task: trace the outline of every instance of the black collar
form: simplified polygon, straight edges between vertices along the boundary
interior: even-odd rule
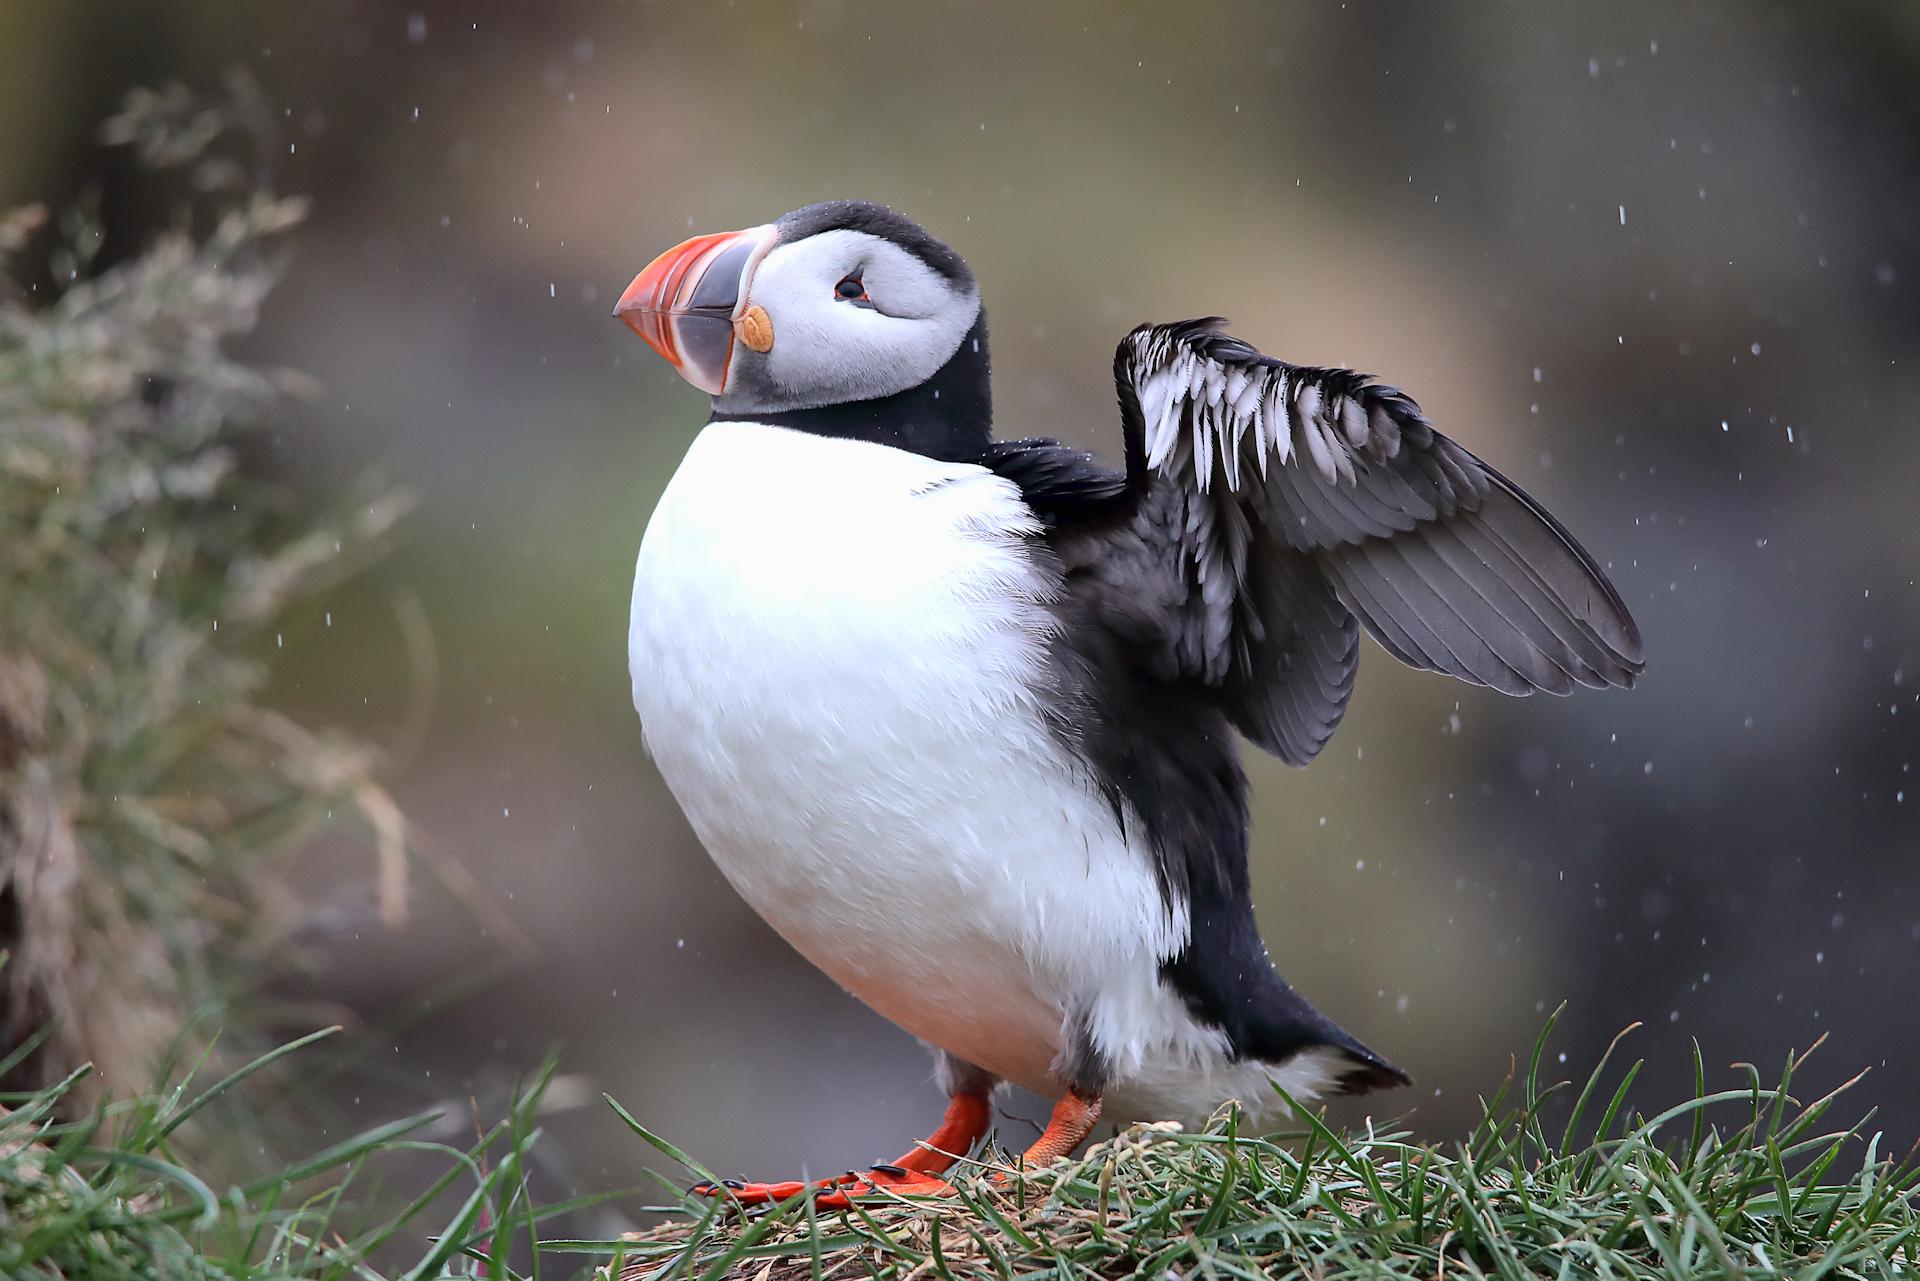
[[[948,362],[920,385],[886,397],[801,410],[755,413],[710,412],[709,422],[742,420],[795,429],[819,435],[885,444],[946,462],[977,461],[985,454],[991,437],[990,361],[984,310]]]

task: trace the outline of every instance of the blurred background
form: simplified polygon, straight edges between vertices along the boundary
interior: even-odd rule
[[[669,244],[840,195],[892,202],[963,252],[982,282],[993,327],[999,433],[1057,435],[1117,457],[1110,352],[1133,324],[1218,311],[1270,353],[1376,371],[1559,513],[1609,570],[1645,629],[1649,670],[1634,692],[1514,701],[1401,669],[1368,644],[1352,712],[1320,763],[1301,773],[1253,756],[1257,908],[1278,965],[1318,1005],[1416,1075],[1416,1089],[1368,1101],[1428,1138],[1459,1133],[1562,1000],[1564,1071],[1580,1075],[1631,1021],[1648,1100],[1685,1087],[1692,1037],[1721,1086],[1827,1034],[1816,1082],[1875,1068],[1861,1090],[1901,1151],[1920,1134],[1920,776],[1920,132],[1920,10],[1907,3],[1540,6],[946,4],[316,3],[273,5],[94,3],[0,6],[0,204],[99,197],[108,261],[135,253],[173,214],[95,134],[130,86],[177,79],[202,89],[243,65],[278,109],[277,187],[315,200],[249,355],[313,374],[321,390],[252,465],[324,501],[373,469],[419,497],[391,555],[278,653],[273,702],[389,747],[388,781],[423,844],[469,869],[501,920],[421,885],[407,926],[379,927],[364,856],[323,841],[302,865],[321,964],[287,993],[352,1017],[360,1051],[330,1089],[349,1125],[501,1087],[558,1045],[583,1107],[551,1117],[546,1157],[561,1183],[587,1190],[635,1180],[647,1152],[598,1108],[599,1089],[720,1171],[778,1178],[889,1157],[939,1114],[925,1053],[804,964],[727,891],[646,760],[629,700],[624,643],[632,560],[654,502],[705,414],[705,403],[607,313],[631,275]]]

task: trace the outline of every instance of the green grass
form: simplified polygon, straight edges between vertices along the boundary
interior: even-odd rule
[[[205,1088],[187,1079],[162,1090],[97,1107],[74,1120],[61,1120],[86,1067],[59,1083],[25,1095],[0,1096],[0,1276],[9,1281],[387,1281],[508,1275],[508,1253],[532,1254],[527,1242],[544,1219],[598,1202],[603,1196],[535,1209],[527,1197],[527,1153],[539,1136],[532,1121],[552,1072],[551,1062],[513,1101],[506,1117],[463,1149],[415,1137],[440,1118],[433,1112],[398,1118],[277,1170],[217,1188],[195,1172],[177,1144],[186,1123],[276,1061],[338,1030],[326,1029],[268,1053]],[[383,1166],[423,1154],[443,1170],[428,1186],[397,1201],[382,1180]],[[370,1259],[403,1261],[375,1272]]]
[[[692,1198],[658,1175],[670,1198],[652,1229],[617,1241],[564,1239],[550,1229],[567,1214],[610,1200],[643,1210],[621,1190],[540,1204],[526,1183],[541,1096],[554,1071],[551,1061],[511,1103],[504,1118],[463,1149],[419,1139],[435,1113],[399,1118],[273,1172],[219,1186],[195,1173],[176,1142],[187,1121],[324,1032],[280,1048],[205,1089],[188,1081],[61,1120],[73,1081],[0,1102],[0,1276],[15,1281],[426,1281],[457,1277],[515,1281],[590,1275],[620,1281],[739,1277],[776,1281],[804,1278],[1225,1277],[1883,1277],[1920,1275],[1920,1168],[1862,1122],[1839,1128],[1828,1120],[1843,1087],[1802,1103],[1792,1093],[1805,1056],[1791,1056],[1773,1087],[1748,1065],[1733,1088],[1709,1091],[1697,1052],[1693,1097],[1648,1115],[1628,1104],[1640,1064],[1613,1075],[1606,1061],[1581,1085],[1543,1083],[1544,1032],[1527,1072],[1487,1102],[1482,1123],[1462,1141],[1421,1142],[1399,1131],[1334,1132],[1307,1111],[1296,1134],[1241,1135],[1230,1111],[1199,1132],[1137,1126],[1050,1170],[1016,1172],[997,1151],[967,1165],[950,1200],[869,1199],[851,1211],[822,1212],[803,1197],[758,1213]],[[712,1175],[613,1103],[613,1116],[690,1177]],[[425,1158],[439,1175],[403,1196],[381,1181],[391,1162]]]
[[[1303,1110],[1304,1128],[1290,1135],[1240,1135],[1230,1113],[1196,1134],[1139,1126],[1055,1169],[995,1183],[986,1169],[1007,1159],[995,1153],[959,1179],[959,1198],[940,1202],[884,1198],[848,1212],[821,1213],[800,1199],[755,1216],[682,1198],[659,1228],[616,1246],[610,1270],[625,1281],[679,1277],[831,1278],[1194,1277],[1883,1277],[1920,1274],[1920,1170],[1904,1152],[1895,1160],[1865,1122],[1837,1129],[1827,1120],[1840,1089],[1802,1104],[1789,1092],[1804,1056],[1789,1058],[1776,1086],[1747,1064],[1736,1088],[1710,1091],[1696,1050],[1694,1097],[1646,1116],[1627,1104],[1639,1063],[1609,1082],[1605,1060],[1581,1086],[1545,1084],[1539,1074],[1550,1023],[1525,1074],[1486,1104],[1484,1120],[1464,1142],[1423,1143],[1402,1132],[1336,1133]],[[641,1131],[666,1156],[684,1162],[678,1151]]]

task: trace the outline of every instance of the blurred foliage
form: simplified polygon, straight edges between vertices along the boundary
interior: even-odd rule
[[[285,967],[289,935],[303,908],[281,879],[288,856],[326,822],[356,819],[378,851],[382,918],[396,922],[405,910],[404,821],[374,777],[375,756],[362,744],[299,724],[258,702],[270,659],[300,607],[362,565],[408,504],[397,491],[373,490],[324,520],[297,515],[287,493],[248,475],[241,454],[307,386],[301,377],[236,360],[228,346],[252,329],[279,272],[273,248],[303,216],[304,201],[274,194],[258,159],[268,154],[267,115],[249,81],[235,77],[220,102],[198,102],[182,88],[135,92],[103,131],[107,142],[132,145],[157,178],[187,188],[173,227],[118,265],[96,269],[104,230],[83,206],[55,217],[36,206],[0,221],[0,253],[12,258],[44,235],[58,287],[0,283],[0,945],[12,958],[0,980],[0,1035],[11,1045],[45,1027],[40,1051],[14,1066],[13,1083],[46,1084],[89,1060],[100,1069],[77,1085],[81,1096],[143,1084],[164,1052],[195,1052],[193,1015],[234,995],[237,982]]]

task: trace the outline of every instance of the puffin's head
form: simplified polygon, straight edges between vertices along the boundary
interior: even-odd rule
[[[961,257],[909,219],[884,206],[847,199],[808,206],[768,224],[736,232],[693,237],[658,257],[636,276],[613,311],[688,380],[712,396],[716,413],[777,413],[879,400],[925,384],[949,364],[971,333],[983,380],[986,356],[980,332],[981,305],[975,281]]]

